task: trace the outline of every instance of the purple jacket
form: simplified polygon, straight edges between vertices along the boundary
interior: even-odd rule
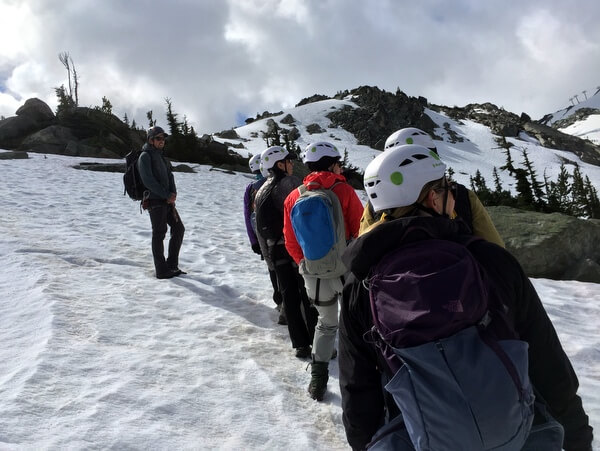
[[[263,185],[267,178],[262,178],[251,183],[247,185],[244,195],[244,211],[245,221],[247,233],[251,246],[258,244],[258,240],[256,235],[255,228],[252,218],[252,214],[254,210],[253,206],[254,200],[255,195],[259,188]]]

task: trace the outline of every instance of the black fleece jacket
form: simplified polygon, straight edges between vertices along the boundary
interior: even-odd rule
[[[370,268],[389,252],[408,242],[433,238],[464,242],[464,235],[470,232],[461,222],[439,217],[413,217],[397,219],[383,224],[352,242],[343,257],[344,263],[352,272],[344,288],[339,327],[339,372],[344,423],[347,439],[353,449],[364,449],[376,431],[399,412],[392,398],[386,395],[383,387],[390,377],[380,355],[372,344],[366,342],[363,336],[373,325],[370,311],[369,294],[361,281],[369,276]],[[546,402],[552,414],[565,428],[564,450],[591,450],[592,429],[577,392],[578,380],[553,326],[534,288],[517,261],[509,252],[499,246],[484,240],[475,240],[467,246],[484,269],[495,291],[492,295],[508,308],[507,316],[522,340],[529,343],[530,380]]]

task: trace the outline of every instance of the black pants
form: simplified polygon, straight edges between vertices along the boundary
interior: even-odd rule
[[[271,282],[273,289],[273,300],[278,306],[282,304],[282,298],[281,294],[279,290],[276,273],[274,270],[269,269],[269,274]]]
[[[166,273],[170,269],[174,269],[178,267],[178,258],[185,230],[184,226],[174,206],[162,201],[151,201],[149,208],[149,213],[152,226],[152,250],[155,268],[157,275]],[[164,240],[167,230],[167,224],[170,228],[170,237],[168,251],[168,256],[166,260],[164,254]]]
[[[275,265],[275,270],[280,293],[282,297],[284,307],[288,325],[288,330],[293,348],[305,347],[311,345],[313,341],[315,328],[318,317],[318,312],[310,303],[304,287],[304,282],[292,260],[286,262],[279,261]]]

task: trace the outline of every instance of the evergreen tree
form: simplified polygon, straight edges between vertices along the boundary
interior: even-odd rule
[[[167,118],[167,122],[170,131],[171,139],[176,138],[181,135],[182,135],[181,130],[182,125],[177,119],[178,114],[173,112],[171,99],[167,98],[165,100],[167,107],[167,112],[166,114]]]
[[[578,217],[586,216],[587,193],[585,187],[585,183],[578,166],[575,166],[573,174],[573,179],[571,191],[571,214]]]
[[[528,172],[524,169],[518,168],[514,168],[514,176],[516,180],[516,189],[518,193],[516,201],[518,207],[528,210],[535,210],[534,197],[530,181],[528,176]]]
[[[73,99],[66,91],[64,85],[54,89],[56,93],[58,99],[58,103],[57,107],[56,114],[60,114],[62,112],[67,111],[75,107],[75,103]]]
[[[452,167],[448,166],[447,169],[447,173],[448,179],[453,180],[453,179],[455,172]]]
[[[103,96],[102,99],[102,106],[100,109],[102,112],[108,115],[111,115],[112,113],[112,105],[110,101],[109,101],[107,97]]]
[[[587,198],[586,209],[587,216],[590,218],[599,219],[600,217],[600,201],[597,190],[592,184],[588,176],[586,175],[584,184]]]
[[[127,113],[125,113],[123,119],[124,124],[125,124],[129,129],[130,125],[129,119]]]
[[[543,209],[545,205],[544,192],[542,189],[542,185],[537,179],[537,175],[530,160],[529,161],[527,150],[522,148],[522,154],[524,161],[525,167],[529,177],[530,181],[531,191],[534,198],[533,204],[538,211]]]
[[[147,118],[149,122],[149,128],[154,127],[156,124],[156,120],[153,119],[153,114],[152,110],[151,110],[146,113]]]
[[[475,176],[470,176],[470,182],[471,188],[477,195],[481,201],[485,205],[490,205],[491,197],[491,192],[487,186],[484,178],[479,170],[477,170]]]
[[[500,142],[500,148],[505,149],[506,159],[506,164],[499,169],[503,170],[507,170],[511,176],[514,175],[515,169],[511,154],[510,149],[514,144],[507,142],[505,137],[503,135]]]
[[[553,194],[555,195],[558,208],[557,211],[562,212],[567,214],[571,214],[571,204],[570,200],[571,188],[569,181],[570,176],[564,164],[565,163],[561,163],[560,171],[558,176],[557,181],[554,185],[554,190]]]

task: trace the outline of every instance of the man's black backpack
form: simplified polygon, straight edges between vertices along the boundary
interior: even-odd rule
[[[140,150],[134,150],[125,156],[126,162],[126,170],[123,177],[124,189],[124,194],[127,193],[131,199],[138,201],[143,199],[146,188],[142,181],[137,167],[137,163],[142,151]]]

